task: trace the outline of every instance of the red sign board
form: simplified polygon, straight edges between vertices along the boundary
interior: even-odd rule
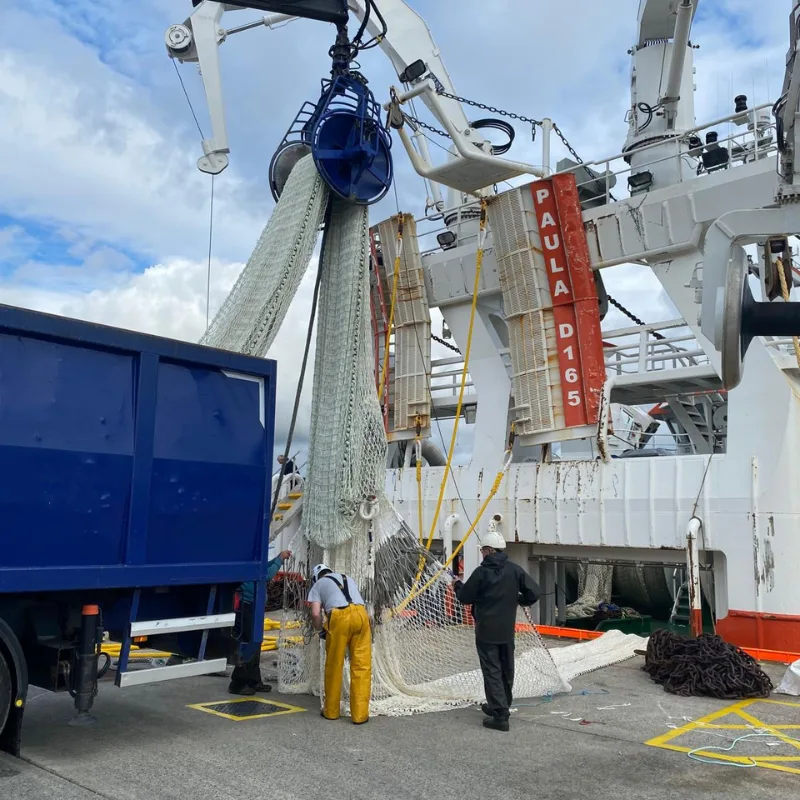
[[[565,174],[530,184],[541,240],[541,246],[552,299],[565,422],[567,428],[596,423],[605,373],[598,303],[574,175]]]

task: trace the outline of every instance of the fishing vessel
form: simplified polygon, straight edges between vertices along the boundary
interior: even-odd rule
[[[330,10],[352,14],[391,61],[399,77],[394,87],[373,87],[380,110],[359,102],[361,146],[377,122],[395,143],[392,150],[382,134],[371,141],[370,168],[349,171],[348,143],[307,138],[319,119],[319,105],[301,113],[277,151],[269,173],[277,199],[295,165],[310,152],[333,193],[368,205],[385,196],[400,145],[426,186],[425,215],[396,214],[370,225],[370,304],[374,379],[389,444],[385,494],[405,522],[446,563],[468,575],[478,562],[481,530],[502,532],[511,558],[535,574],[544,592],[537,612],[539,624],[586,624],[602,603],[632,607],[650,621],[713,629],[733,644],[766,651],[797,652],[800,648],[800,587],[794,577],[800,554],[800,497],[792,488],[799,471],[800,316],[791,298],[798,274],[791,255],[800,224],[795,153],[800,74],[794,72],[800,5],[792,3],[786,74],[780,98],[767,104],[753,103],[743,91],[730,98],[730,113],[704,123],[695,120],[693,20],[701,0],[642,0],[632,30],[629,112],[619,151],[584,162],[576,154],[553,165],[549,145],[562,131],[550,117],[529,118],[542,145],[539,165],[506,158],[513,141],[512,113],[490,108],[493,118],[469,121],[473,106],[487,107],[459,95],[424,20],[403,1],[201,3],[189,19],[166,32],[171,57],[200,64],[214,132],[204,143],[199,169],[217,175],[229,160],[217,48],[233,33],[306,15],[328,22]],[[606,271],[632,263],[655,276],[677,312],[675,318],[644,322],[604,290]],[[296,485],[283,493],[271,527],[276,547],[287,546],[302,524],[305,495]],[[224,11],[241,5],[273,13],[227,32],[220,26]],[[602,322],[610,303],[624,311],[632,324],[609,330]],[[471,431],[471,452],[456,459],[454,427]],[[433,157],[428,135],[438,136],[450,151],[446,158]],[[462,563],[452,557],[461,544]]]

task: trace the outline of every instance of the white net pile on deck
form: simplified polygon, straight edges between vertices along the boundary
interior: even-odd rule
[[[312,566],[322,560],[335,570],[345,572],[358,583],[375,619],[371,714],[400,715],[470,705],[484,698],[470,611],[455,600],[452,580],[403,522],[383,494],[386,442],[374,379],[369,309],[368,211],[334,199],[322,264],[309,456],[300,532],[290,546],[295,555],[285,571],[308,577]],[[265,355],[309,263],[329,195],[317,174],[310,156],[293,169],[274,213],[246,267],[202,342],[255,355]],[[532,697],[570,690],[564,676],[582,672],[581,664],[605,665],[631,656],[631,644],[601,647],[573,658],[559,652],[560,670],[527,617],[521,615],[516,644],[516,695]],[[310,626],[304,603],[309,583],[285,581],[284,616],[301,620],[301,638],[296,628],[281,630],[278,643],[279,689],[286,692],[321,694],[320,673],[322,649]]]

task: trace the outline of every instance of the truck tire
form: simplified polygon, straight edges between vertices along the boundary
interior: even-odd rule
[[[13,684],[10,670],[1,649],[0,651],[0,732],[2,732],[8,719],[13,699]]]

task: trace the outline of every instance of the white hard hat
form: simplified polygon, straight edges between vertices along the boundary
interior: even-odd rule
[[[481,537],[481,547],[489,547],[498,550],[504,550],[506,546],[505,540],[501,534],[495,531],[488,531]]]
[[[321,573],[325,571],[331,571],[327,565],[323,564],[318,564],[312,568],[312,581],[315,582],[319,579]]]

